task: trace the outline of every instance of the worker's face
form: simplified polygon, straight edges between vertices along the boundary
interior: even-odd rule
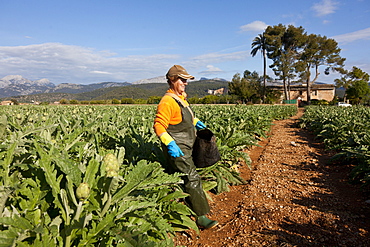
[[[182,95],[184,91],[185,93],[185,88],[188,84],[187,80],[182,78],[178,78],[177,80],[172,82],[172,90],[178,95]]]

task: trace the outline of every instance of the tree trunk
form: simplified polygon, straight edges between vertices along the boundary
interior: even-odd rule
[[[266,54],[266,50],[264,48],[263,53],[264,67],[263,82],[263,103],[265,103],[266,93],[266,73],[267,67],[266,62],[267,64],[266,60],[267,60]]]
[[[287,84],[285,79],[283,79],[284,94],[285,101],[286,100],[288,100],[287,88]]]
[[[307,89],[307,104],[310,104],[311,100],[311,87],[309,79],[309,76],[307,80],[306,79]]]

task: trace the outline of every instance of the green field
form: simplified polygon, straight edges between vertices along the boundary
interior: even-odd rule
[[[156,106],[135,106],[131,105],[109,106],[0,106],[0,214],[0,246],[139,246],[173,246],[172,237],[176,231],[192,228],[198,230],[195,224],[189,216],[194,214],[183,202],[185,195],[181,188],[181,174],[169,175],[163,172],[161,165],[164,161],[159,142],[153,131],[153,123]],[[296,114],[297,108],[293,106],[202,105],[193,107],[195,114],[215,133],[222,160],[211,167],[198,170],[202,176],[205,191],[219,193],[228,190],[230,185],[245,183],[234,168],[242,162],[250,165],[250,159],[243,150],[256,144],[270,129],[273,120],[286,118]]]
[[[341,163],[353,165],[354,167],[350,175],[352,182],[361,184],[368,187],[370,184],[370,108],[365,106],[361,106],[346,107],[324,106],[312,106],[308,107],[301,121],[302,127],[306,127],[314,132],[318,139],[326,145],[326,148],[339,152],[332,158],[333,162],[341,161]]]

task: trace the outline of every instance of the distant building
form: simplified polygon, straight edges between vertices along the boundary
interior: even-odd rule
[[[315,83],[311,86],[311,100],[315,99],[320,100],[332,101],[334,99],[335,93],[335,85],[333,84]],[[288,89],[289,95],[291,100],[295,99],[299,99],[305,101],[307,101],[307,88],[305,84],[295,84],[290,86]],[[278,90],[282,92],[282,99],[284,96],[284,88],[282,84],[283,83],[271,83],[267,85],[267,87],[274,90]]]
[[[1,105],[14,105],[14,102],[10,101],[1,101]]]
[[[210,90],[209,88],[208,92],[207,90],[208,94],[215,95],[223,95],[227,93],[227,89],[225,88],[219,88],[221,89],[214,90]]]

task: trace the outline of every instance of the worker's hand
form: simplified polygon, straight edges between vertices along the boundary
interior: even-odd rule
[[[168,150],[168,152],[170,155],[170,156],[175,158],[179,157],[184,156],[184,154],[176,143],[175,141],[171,141],[167,146]]]
[[[201,130],[206,128],[206,125],[197,118],[194,118],[194,119],[193,123],[195,127],[197,130]]]
[[[168,152],[170,156],[175,158],[179,157],[184,156],[184,153],[182,151],[171,136],[166,132],[164,132],[160,137],[160,139],[166,146],[168,150]]]

